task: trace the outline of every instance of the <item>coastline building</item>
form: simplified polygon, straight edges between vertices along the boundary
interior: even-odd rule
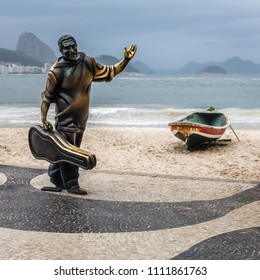
[[[0,74],[38,74],[47,73],[46,70],[47,69],[46,67],[42,68],[37,66],[25,66],[20,64],[4,62],[0,63]]]
[[[5,66],[7,65],[0,64],[0,74],[8,74],[8,67]]]

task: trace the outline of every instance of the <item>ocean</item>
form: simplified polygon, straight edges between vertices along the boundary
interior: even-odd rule
[[[168,123],[179,119],[192,112],[212,106],[224,113],[229,117],[232,127],[247,129],[260,129],[260,76],[247,76],[203,75],[185,76],[129,75],[121,74],[109,83],[92,83],[90,115],[88,125],[112,126],[136,126],[167,127]],[[40,92],[45,88],[46,74],[23,75],[0,75],[0,127],[28,127],[35,124],[40,123]],[[52,106],[49,113],[49,120],[54,123],[54,106]]]

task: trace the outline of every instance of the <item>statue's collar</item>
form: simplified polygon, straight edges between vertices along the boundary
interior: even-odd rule
[[[79,64],[83,59],[85,55],[84,53],[80,52],[79,51],[77,59],[74,61],[72,61],[64,60],[62,56],[58,58],[57,62],[56,63],[55,67],[69,67]]]

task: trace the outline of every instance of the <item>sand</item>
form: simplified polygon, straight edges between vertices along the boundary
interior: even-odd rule
[[[98,171],[130,173],[140,173],[158,175],[169,175],[184,178],[191,178],[231,180],[258,182],[260,181],[260,130],[235,130],[240,140],[239,142],[229,127],[222,138],[232,140],[229,142],[224,142],[225,145],[216,145],[191,152],[187,151],[185,143],[176,138],[170,131],[168,127],[163,128],[153,127],[97,127],[89,126],[86,130],[82,144],[83,148],[95,154],[97,158],[97,165],[94,170]],[[0,143],[0,164],[38,168],[47,168],[49,163],[43,160],[38,160],[33,157],[29,149],[27,136],[28,132],[28,128],[1,128]]]

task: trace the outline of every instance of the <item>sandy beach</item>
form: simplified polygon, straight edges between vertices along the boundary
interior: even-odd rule
[[[91,127],[86,129],[82,145],[83,148],[95,154],[97,158],[97,165],[95,170],[99,171],[137,173],[141,173],[157,175],[168,175],[180,177],[209,178],[229,180],[238,180],[260,182],[260,130],[235,130],[240,140],[239,142],[230,128],[228,128],[222,139],[231,139],[230,143],[225,141],[225,145],[215,145],[204,149],[188,152],[184,143],[178,139],[170,132],[169,128],[147,127]],[[28,132],[28,128],[1,128],[0,143],[0,164],[28,167],[44,168],[48,168],[48,162],[42,160],[38,160],[33,157],[29,149],[27,136]]]
[[[0,241],[3,245],[0,250],[0,259],[36,259],[129,260],[168,260],[172,258],[188,258],[186,253],[193,259],[258,259],[259,217],[255,214],[259,210],[258,195],[260,176],[259,166],[260,158],[260,131],[246,130],[235,130],[241,141],[237,140],[229,127],[223,138],[232,140],[224,145],[213,146],[188,153],[185,145],[171,133],[169,128],[147,127],[98,127],[88,126],[81,147],[96,154],[97,166],[91,171],[80,169],[80,185],[88,191],[88,195],[79,197],[64,191],[57,193],[45,193],[38,191],[42,186],[48,186],[49,180],[47,173],[48,161],[34,159],[29,149],[27,136],[29,128],[1,128],[0,145],[0,185],[3,186],[1,206],[5,209],[1,218]],[[69,210],[68,203],[72,203],[73,209]],[[47,169],[44,173],[39,168]]]

